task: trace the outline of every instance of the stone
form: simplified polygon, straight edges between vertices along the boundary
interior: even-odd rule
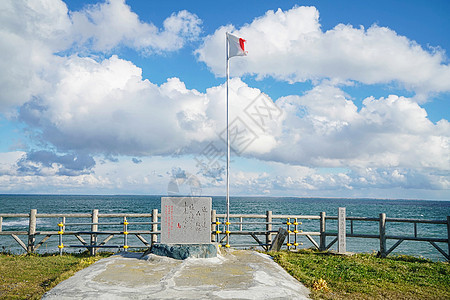
[[[211,243],[209,244],[153,244],[150,250],[150,253],[160,256],[164,256],[169,257],[180,260],[183,260],[189,257],[198,258],[208,258],[217,257],[218,251],[218,245]]]
[[[160,242],[164,244],[207,244],[211,243],[211,217],[212,199],[209,197],[161,197],[161,238]]]
[[[288,232],[286,229],[280,227],[277,234],[270,247],[269,251],[280,251],[283,244],[285,240],[289,233]]]

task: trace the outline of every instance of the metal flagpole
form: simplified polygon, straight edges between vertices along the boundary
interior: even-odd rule
[[[230,176],[229,172],[230,164],[230,151],[229,128],[229,49],[228,34],[226,34],[226,74],[227,78],[226,83],[226,103],[227,109],[226,107],[227,129],[227,168],[226,175],[227,177],[226,182],[227,186],[226,191],[227,213],[226,230],[226,248],[230,247],[229,242],[229,236],[230,232],[229,227],[230,224],[229,219],[230,210],[229,193],[229,187],[230,183],[229,182]]]

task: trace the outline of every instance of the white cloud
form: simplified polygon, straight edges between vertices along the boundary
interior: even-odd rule
[[[210,87],[204,93],[188,88],[179,78],[170,78],[163,84],[157,85],[142,77],[142,70],[134,64],[115,55],[97,60],[77,54],[62,56],[61,51],[111,51],[120,46],[128,46],[147,53],[176,50],[199,35],[200,22],[197,17],[185,11],[174,14],[165,20],[162,29],[141,21],[123,1],[112,1],[88,7],[79,12],[69,12],[64,3],[55,0],[38,2],[4,1],[0,3],[0,50],[4,59],[0,60],[0,108],[5,109],[12,105],[20,106],[17,117],[27,125],[37,144],[48,148],[44,151],[0,153],[0,190],[18,192],[42,192],[49,186],[53,191],[134,192],[164,193],[170,176],[166,171],[176,167],[197,174],[206,188],[217,194],[223,193],[223,167],[201,173],[193,156],[199,155],[211,142],[220,150],[225,150],[221,135],[225,127],[225,85]],[[450,123],[444,119],[436,123],[430,121],[425,110],[410,98],[394,95],[381,98],[367,97],[359,109],[348,95],[336,84],[349,79],[371,84],[396,81],[418,92],[448,90],[448,66],[443,64],[443,53],[430,53],[389,29],[373,26],[367,30],[340,25],[327,32],[321,32],[317,9],[310,7],[268,13],[235,32],[247,38],[250,54],[247,58],[234,58],[232,62],[236,74],[248,73],[291,81],[332,78],[315,82],[315,87],[301,95],[286,96],[274,101],[281,111],[277,117],[261,126],[246,111],[261,94],[260,90],[249,86],[237,78],[230,80],[230,122],[238,117],[248,129],[245,138],[251,138],[253,132],[255,140],[242,148],[241,160],[255,162],[260,168],[245,170],[246,162],[234,171],[232,187],[244,194],[271,193],[365,189],[449,189],[450,151]],[[225,26],[206,39],[197,55],[220,75],[224,59],[217,47],[223,47]],[[342,172],[320,172],[324,168],[344,168]]]
[[[338,24],[333,29],[323,32],[319,20],[319,13],[315,7],[295,7],[287,11],[271,11],[236,30],[232,25],[221,27],[212,35],[205,38],[204,43],[196,52],[200,61],[205,62],[214,74],[222,77],[225,72],[224,66],[225,54],[220,50],[225,48],[225,32],[230,31],[247,40],[248,57],[242,58],[233,58],[231,71],[233,75],[255,74],[258,78],[269,76],[290,82],[300,82],[327,78],[342,82],[353,80],[366,84],[387,83],[393,82],[416,92],[422,96],[429,92],[450,92],[450,67],[446,62],[445,52],[435,49],[425,50],[416,43],[388,28],[374,25],[367,29],[354,27],[350,25]]]
[[[287,163],[294,163],[325,167],[385,167],[430,168],[445,170],[450,170],[449,148],[450,144],[450,126],[447,120],[442,120],[434,125],[427,117],[426,111],[410,99],[393,95],[386,98],[375,99],[371,97],[364,100],[363,106],[359,112],[355,106],[340,89],[325,83],[315,87],[303,96],[290,96],[279,99],[277,103],[282,109],[288,112],[282,126],[284,130],[283,134],[277,138],[279,146],[268,155],[272,159]]]
[[[178,50],[184,46],[186,40],[197,38],[201,31],[200,27],[201,21],[197,16],[185,10],[173,14],[163,22],[163,30],[152,24],[142,22],[136,13],[132,12],[129,6],[125,4],[125,0],[111,0],[104,3],[93,5],[88,7],[81,11],[71,13],[71,19],[73,23],[72,31],[76,41],[82,45],[88,44],[94,51],[108,51],[122,44],[132,48],[138,49],[147,52],[157,52]]]
[[[27,1],[0,1],[0,8],[0,91],[0,111],[4,111],[11,106],[23,104],[46,87],[46,79],[50,75],[48,70],[59,59],[52,55],[52,51],[59,51],[67,47],[66,33],[70,27],[70,21],[67,15],[67,8],[65,4],[59,1]]]
[[[189,89],[176,77],[159,86],[141,78],[141,70],[132,63],[113,56],[100,62],[87,58],[73,57],[68,58],[58,73],[60,77],[46,93],[23,106],[20,112],[21,119],[41,132],[42,143],[49,142],[61,151],[88,151],[95,154],[103,154],[140,156],[145,155],[198,154],[212,141],[223,150],[222,134],[225,127],[225,85],[210,88],[204,93]],[[260,94],[259,90],[248,86],[238,78],[230,81],[230,122],[237,117],[254,135],[255,140],[245,147],[244,156],[285,163],[318,167],[430,168],[440,170],[450,170],[449,148],[450,138],[450,126],[447,120],[442,120],[435,124],[428,119],[426,111],[410,99],[394,95],[378,99],[372,97],[366,98],[360,111],[342,90],[328,82],[324,82],[301,96],[294,95],[280,98],[276,102],[282,113],[264,128],[260,128],[244,111]]]
[[[334,196],[360,196],[385,197],[387,192],[395,191],[396,197],[415,198],[420,190],[428,190],[430,195],[441,195],[436,198],[446,199],[450,185],[448,176],[434,172],[403,168],[365,168],[350,170],[341,169],[331,173],[327,170],[244,158],[238,158],[239,164],[232,163],[231,190],[234,195],[259,195]],[[96,157],[92,172],[67,175],[57,173],[61,168],[56,164],[42,168],[40,174],[34,174],[17,171],[17,165],[28,155],[23,152],[12,152],[8,153],[0,153],[0,190],[13,193],[46,193],[50,190],[56,193],[96,193],[115,194],[120,193],[167,194],[170,188],[169,184],[176,174],[193,174],[199,179],[201,195],[222,195],[225,188],[224,173],[221,180],[214,180],[201,173],[195,159],[189,156],[157,157],[142,157],[138,165],[127,157],[121,157],[113,162]],[[178,187],[185,192],[189,192],[189,186],[185,185]]]
[[[196,39],[200,33],[200,21],[197,16],[186,11],[181,11],[170,16],[164,21],[162,29],[152,24],[140,21],[137,15],[121,0],[113,0],[87,7],[81,11],[69,12],[64,2],[57,0],[23,1],[6,0],[0,2],[0,91],[0,111],[7,113],[10,106],[19,106],[46,91],[56,79],[57,66],[65,62],[65,58],[57,55],[66,51],[70,53],[95,51],[108,52],[119,46],[126,46],[148,54],[156,52],[174,51],[183,47],[188,40]]]
[[[223,144],[219,139],[219,133],[225,129],[225,89],[224,85],[207,89],[206,93],[190,90],[178,78],[169,78],[166,83],[159,86],[141,78],[142,70],[130,62],[120,59],[116,56],[97,62],[91,59],[72,56],[66,60],[57,72],[59,77],[45,93],[22,106],[19,118],[39,133],[42,143],[49,142],[62,151],[80,150],[115,155],[169,155],[173,153],[193,153],[200,151],[209,141],[216,141],[221,148]],[[230,97],[233,103],[230,108],[231,118],[235,118],[261,91],[249,87],[240,80],[231,80]],[[257,142],[252,149],[257,152],[267,152],[272,146],[264,144],[257,147]],[[273,141],[269,132],[265,132],[266,141]],[[255,131],[262,131],[253,125]],[[247,120],[248,125],[253,121]]]

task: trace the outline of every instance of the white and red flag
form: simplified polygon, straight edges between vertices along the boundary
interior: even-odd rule
[[[247,51],[245,51],[245,44],[243,44],[247,41],[243,39],[233,35],[227,32],[226,35],[227,35],[228,49],[228,58],[230,58],[236,56],[245,56],[247,55]]]

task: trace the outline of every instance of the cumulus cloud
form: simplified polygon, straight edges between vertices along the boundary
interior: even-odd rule
[[[349,166],[372,167],[392,167],[450,169],[449,149],[450,141],[450,126],[447,120],[442,120],[435,124],[428,119],[426,111],[415,102],[408,98],[391,95],[386,98],[377,99],[370,97],[363,101],[363,107],[359,110],[343,91],[334,86],[325,83],[315,87],[303,96],[290,96],[281,98],[276,102],[286,113],[286,118],[283,122],[283,134],[277,138],[278,147],[268,154],[272,159],[287,163],[293,163],[325,167],[345,167]]]
[[[70,16],[73,23],[72,31],[75,41],[81,45],[87,45],[95,51],[108,51],[120,45],[124,45],[133,48],[147,52],[156,52],[177,50],[184,46],[187,40],[197,39],[201,31],[201,20],[195,15],[185,10],[173,14],[164,20],[162,29],[159,28],[152,24],[142,22],[136,13],[132,12],[129,6],[125,4],[125,0],[110,0],[106,2],[89,6],[81,11],[71,13]]]
[[[52,55],[52,51],[59,51],[64,49],[71,43],[66,40],[66,33],[70,27],[70,21],[67,15],[67,7],[63,2],[57,1],[50,2],[24,1],[0,1],[0,51],[2,59],[0,59],[0,88],[2,92],[0,96],[0,111],[6,112],[10,106],[21,105],[46,88],[46,83],[52,73],[51,66],[57,64],[58,58]]]
[[[210,87],[204,92],[190,89],[178,78],[170,78],[160,86],[142,77],[142,70],[131,62],[110,54],[116,47],[127,46],[147,54],[176,50],[200,34],[200,21],[195,15],[182,11],[169,16],[160,28],[140,20],[123,1],[111,1],[86,7],[79,12],[70,12],[61,0],[43,1],[1,1],[0,6],[0,50],[5,59],[0,60],[0,110],[19,105],[15,117],[28,126],[35,143],[54,150],[48,150],[0,154],[0,189],[7,191],[14,187],[28,186],[30,191],[46,182],[55,186],[124,189],[144,186],[154,180],[154,191],[165,192],[169,178],[186,179],[188,171],[198,177],[205,187],[224,189],[224,160],[207,168],[199,167],[198,160],[213,147],[221,154],[225,149],[225,85]],[[366,84],[396,82],[417,92],[448,91],[449,72],[442,52],[427,50],[387,28],[373,26],[366,30],[341,24],[326,32],[321,32],[317,9],[311,7],[296,7],[288,11],[269,12],[237,31],[231,26],[219,28],[196,53],[218,76],[222,73],[224,32],[228,30],[247,38],[250,55],[245,58],[233,58],[235,75],[254,74],[260,78],[270,76],[291,82],[313,80],[315,86],[302,94],[272,99],[236,77],[230,81],[230,119],[233,133],[244,132],[239,137],[232,136],[234,156],[266,166],[267,171],[248,172],[242,169],[234,172],[232,187],[251,193],[282,191],[381,188],[413,188],[448,189],[450,164],[450,123],[444,119],[436,123],[430,121],[425,110],[411,98],[395,95],[378,98],[368,96],[359,108],[337,83],[352,79]],[[157,172],[150,174],[146,162],[151,156],[163,162]],[[190,169],[171,162],[180,156],[190,160]],[[320,168],[343,168],[342,172],[320,173]],[[84,50],[89,53],[104,52],[100,58],[83,57]]]
[[[355,28],[351,25],[338,24],[333,29],[323,32],[319,20],[319,11],[314,7],[295,7],[287,11],[269,11],[264,15],[237,29],[230,25],[221,27],[213,34],[205,38],[203,45],[196,51],[199,61],[204,62],[216,76],[223,76],[225,72],[224,66],[225,54],[220,50],[225,48],[225,32],[229,31],[247,40],[248,57],[232,59],[235,67],[231,69],[232,74],[238,76],[248,74],[255,75],[260,79],[269,76],[290,82],[316,81],[324,78],[342,82],[349,80],[357,81],[366,84],[389,83],[394,82],[421,95],[431,92],[450,92],[450,66],[446,63],[445,52],[436,48],[424,49],[414,41],[399,35],[391,29],[374,25],[368,28]]]
[[[60,77],[53,87],[43,97],[35,98],[21,108],[19,117],[22,121],[42,131],[41,138],[63,150],[76,149],[83,149],[96,153],[137,155],[168,154],[187,145],[192,141],[197,142],[210,138],[215,133],[206,119],[204,103],[206,99],[204,95],[194,90],[188,90],[178,78],[172,78],[162,85],[158,86],[141,77],[142,70],[130,62],[114,56],[99,63],[90,58],[70,57],[59,73]]]
[[[222,133],[226,127],[225,118],[225,85],[208,88],[205,93],[189,89],[176,77],[159,86],[141,78],[141,69],[131,63],[114,56],[99,63],[89,58],[70,57],[59,73],[60,77],[44,97],[36,98],[22,107],[20,111],[20,119],[39,131],[42,142],[49,142],[62,151],[86,151],[99,154],[141,156],[146,155],[199,154],[211,141],[221,150],[224,145]],[[262,91],[250,87],[239,79],[232,79],[230,83],[230,114],[231,128],[236,122],[241,124],[237,131],[247,130],[246,135],[239,138],[250,142],[236,152],[241,155],[279,162],[317,167],[342,167],[348,166],[371,167],[418,167],[450,170],[449,154],[450,125],[446,119],[435,124],[428,119],[425,110],[409,98],[393,95],[378,99],[371,97],[365,99],[360,110],[341,89],[328,82],[323,82],[301,96],[294,95],[280,98],[274,102],[269,98],[265,97],[269,104],[275,105],[281,112],[263,128],[245,111],[259,99]]]
[[[120,59],[116,55],[97,63],[94,59],[72,56],[65,61],[58,73],[59,77],[48,91],[23,105],[19,112],[19,119],[33,128],[42,142],[49,142],[62,151],[87,151],[98,154],[139,156],[148,155],[161,155],[198,153],[208,142],[216,141],[218,147],[224,148],[218,134],[226,128],[225,109],[225,85],[210,88],[204,93],[189,89],[177,78],[169,78],[166,83],[159,86],[142,79],[142,70],[130,62]],[[238,78],[230,82],[230,96],[234,103],[230,106],[231,118],[237,117],[254,98],[260,94],[260,90],[249,87]],[[262,145],[260,139],[248,147],[249,151],[266,152],[275,145],[269,129],[264,131],[251,124],[252,120],[246,120],[254,132],[260,132],[258,137],[267,139]],[[246,118],[241,113],[240,118]]]
[[[178,50],[184,46],[187,41],[197,38],[201,31],[201,21],[192,13],[185,11],[174,13],[163,22],[163,28],[159,28],[152,24],[143,22],[137,16],[123,0],[112,0],[99,4],[88,6],[80,11],[70,12],[65,3],[60,0],[36,1],[19,1],[7,0],[0,2],[0,52],[2,56],[0,63],[0,88],[2,92],[0,96],[0,111],[7,113],[10,106],[19,106],[46,91],[56,79],[59,69],[54,67],[66,62],[65,54],[69,53],[92,52],[109,52],[116,47],[123,46],[129,47],[147,54]]]

